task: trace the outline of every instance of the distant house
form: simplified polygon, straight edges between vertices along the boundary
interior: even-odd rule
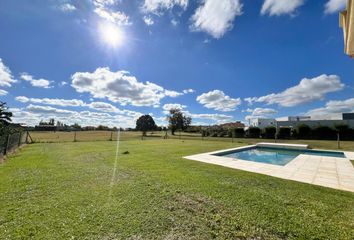
[[[354,128],[354,113],[342,113],[342,118],[338,117],[338,119],[324,119],[312,120],[308,117],[301,117],[300,119],[296,119],[289,117],[287,121],[277,121],[277,126],[280,127],[290,127],[295,128],[299,126],[300,125],[306,125],[312,128],[323,126],[330,127],[334,127],[338,125],[346,125],[350,127],[350,128]]]
[[[309,116],[290,116],[286,119],[289,121],[298,121],[311,120],[311,117]]]
[[[57,126],[53,125],[36,125],[34,130],[37,131],[57,131]]]
[[[354,113],[343,113],[342,115],[342,119],[345,120],[354,120]]]
[[[235,121],[237,122],[233,122],[221,124],[219,126],[223,128],[229,129],[236,128],[244,128],[245,126],[245,124],[239,121]]]
[[[261,129],[272,126],[276,127],[276,119],[270,118],[253,118],[255,119],[250,119],[250,127],[257,127]]]

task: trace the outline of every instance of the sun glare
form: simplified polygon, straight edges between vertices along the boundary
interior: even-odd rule
[[[104,43],[105,43],[110,46],[115,48],[120,46],[123,42],[124,38],[124,35],[120,28],[112,24],[106,23],[105,24],[101,24],[99,27],[100,36]]]

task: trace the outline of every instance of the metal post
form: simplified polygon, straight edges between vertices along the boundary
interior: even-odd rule
[[[9,144],[10,134],[8,134],[5,142],[3,154],[5,156],[7,153],[8,146]]]
[[[111,130],[110,141],[114,140],[113,139],[113,132]]]
[[[340,135],[338,131],[337,136],[337,148],[340,149]]]
[[[76,131],[74,131],[74,142],[76,142]]]
[[[19,148],[21,144],[22,132],[19,132],[19,137],[18,146]]]
[[[276,119],[275,121],[276,126],[275,139],[275,144],[277,142],[277,138],[278,126]]]

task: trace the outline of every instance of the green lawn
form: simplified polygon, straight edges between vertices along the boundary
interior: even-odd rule
[[[354,194],[322,187],[284,180],[262,175],[182,159],[182,156],[237,146],[242,144],[221,141],[171,140],[157,140],[134,141],[122,141],[120,152],[129,151],[129,154],[119,156],[115,180],[111,183],[115,153],[115,142],[86,142],[48,143],[34,144],[27,146],[0,165],[0,239],[183,239],[354,239]]]

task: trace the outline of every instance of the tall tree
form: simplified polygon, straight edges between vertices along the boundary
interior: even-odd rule
[[[169,113],[170,113],[167,117],[169,122],[169,126],[171,130],[172,135],[174,135],[176,130],[180,130],[182,131],[186,129],[190,125],[192,121],[191,117],[186,116],[180,109],[176,108],[172,109],[170,109]]]
[[[12,112],[8,111],[8,108],[6,103],[4,102],[0,102],[0,123],[4,125],[7,125],[13,120],[11,119],[13,115]]]
[[[142,131],[142,137],[145,136],[147,131],[151,131],[155,130],[157,126],[156,126],[155,122],[151,116],[149,115],[144,115],[140,117],[139,117],[136,122],[136,130],[141,131]]]

